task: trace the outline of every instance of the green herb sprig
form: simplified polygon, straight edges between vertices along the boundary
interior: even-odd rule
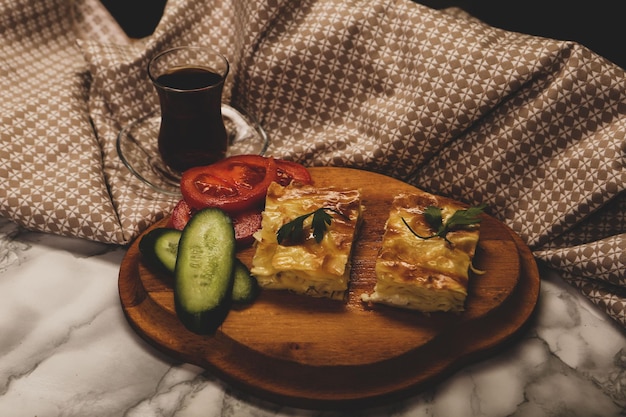
[[[317,243],[321,242],[326,231],[332,221],[332,217],[329,212],[341,215],[343,214],[331,208],[322,207],[312,212],[300,216],[281,226],[277,233],[277,240],[279,244],[285,242],[301,242],[304,237],[304,222],[308,217],[312,216],[311,229],[312,229],[314,238]]]
[[[436,237],[443,238],[448,244],[452,245],[452,242],[446,237],[450,231],[457,230],[466,226],[480,223],[481,220],[479,216],[487,206],[485,203],[480,205],[467,208],[469,209],[458,210],[453,213],[453,215],[448,218],[445,223],[443,222],[442,209],[434,206],[428,206],[424,212],[425,219],[428,225],[436,232],[429,236],[421,236],[412,229],[403,217],[402,221],[415,236],[422,239],[430,239]]]

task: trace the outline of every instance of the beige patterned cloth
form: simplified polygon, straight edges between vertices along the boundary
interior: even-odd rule
[[[29,229],[117,244],[127,244],[148,225],[168,214],[176,199],[153,192],[130,174],[118,157],[115,145],[121,127],[157,109],[157,100],[145,72],[148,58],[166,47],[188,44],[214,45],[227,55],[233,65],[225,99],[244,106],[258,119],[272,138],[268,153],[314,166],[348,166],[381,172],[434,192],[471,203],[488,202],[491,214],[508,224],[528,243],[537,258],[562,272],[564,277],[617,322],[626,328],[626,213],[624,157],[626,152],[626,78],[623,71],[580,45],[503,31],[490,27],[455,10],[435,11],[406,0],[234,0],[212,1],[170,0],[156,32],[143,40],[129,41],[95,0],[0,0],[0,68],[2,88],[0,107],[0,214]]]

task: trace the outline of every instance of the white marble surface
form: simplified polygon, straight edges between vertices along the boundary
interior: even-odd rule
[[[236,390],[195,366],[176,362],[147,345],[129,328],[121,310],[117,289],[117,275],[125,249],[80,240],[23,231],[10,222],[0,218],[0,416],[46,417],[51,416],[257,416],[457,416],[559,416],[626,416],[626,333],[553,273],[542,270],[542,285],[537,313],[519,341],[491,358],[464,368],[438,385],[395,404],[347,413],[295,409],[267,402]]]

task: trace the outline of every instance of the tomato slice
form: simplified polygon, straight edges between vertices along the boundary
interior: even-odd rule
[[[285,186],[294,181],[304,184],[312,184],[312,178],[308,170],[302,165],[295,162],[277,159],[276,161],[277,171],[277,176],[276,180],[280,185]]]
[[[270,183],[276,179],[277,173],[276,161],[272,157],[267,158],[257,155],[236,155],[224,159],[214,164],[192,168],[184,172],[181,179],[181,194],[191,209],[199,210],[205,207],[217,207],[230,214],[240,212],[249,209],[262,202],[265,196]]]

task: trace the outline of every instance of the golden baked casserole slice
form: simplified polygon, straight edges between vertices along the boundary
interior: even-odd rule
[[[318,188],[312,185],[292,184],[284,187],[273,182],[268,189],[261,229],[255,234],[256,244],[256,251],[252,261],[251,273],[256,277],[261,287],[269,289],[281,289],[316,297],[325,297],[333,299],[344,299],[350,278],[352,248],[361,220],[362,207],[360,191],[331,188]],[[306,217],[302,224],[303,237],[295,241],[287,239],[279,243],[277,235],[280,228],[302,216]],[[319,243],[315,238],[312,227],[313,213],[320,208],[331,218],[327,225]]]
[[[464,310],[465,302],[468,292],[469,273],[479,238],[479,222],[452,229],[443,236],[434,236],[438,233],[429,222],[425,212],[435,211],[444,225],[456,212],[468,208],[452,200],[419,190],[410,194],[402,194],[395,197],[385,227],[382,244],[375,264],[376,282],[373,293],[362,295],[363,301],[379,303],[426,312],[444,311],[459,312]]]

